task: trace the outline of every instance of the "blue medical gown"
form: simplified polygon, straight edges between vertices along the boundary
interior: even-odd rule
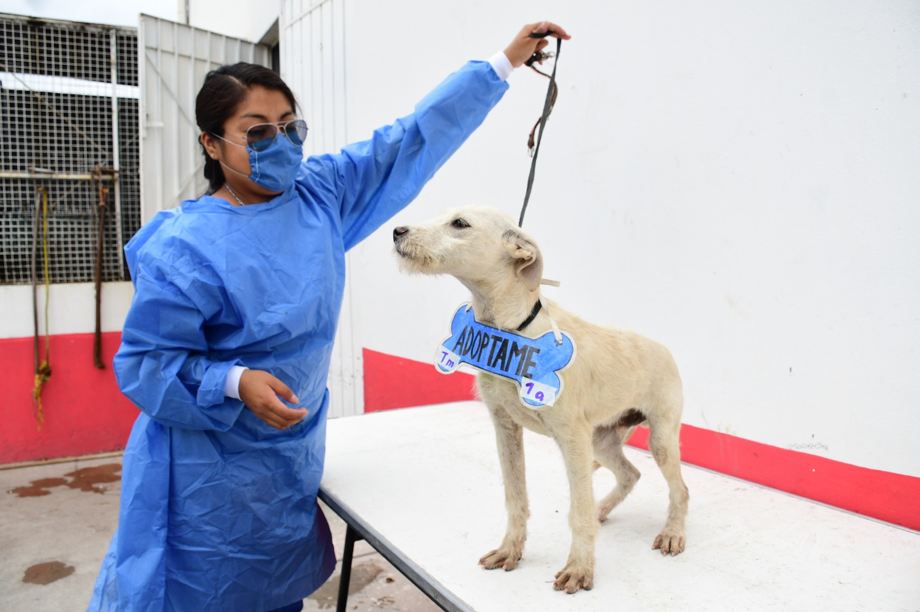
[[[284,606],[308,596],[326,580],[336,566],[329,528],[316,500],[323,469],[328,401],[327,374],[344,288],[346,252],[414,199],[434,173],[482,122],[508,88],[487,62],[471,62],[445,80],[416,106],[414,113],[376,131],[370,140],[346,147],[339,153],[311,157],[304,162],[293,186],[267,203],[238,207],[208,195],[157,215],[125,247],[135,291],[114,365],[120,388],[141,410],[125,450],[119,526],[102,565],[89,610],[115,611],[215,610],[257,612]],[[236,364],[270,372],[290,387],[310,413],[303,421],[281,432],[267,425],[239,401],[223,396],[227,371]]]

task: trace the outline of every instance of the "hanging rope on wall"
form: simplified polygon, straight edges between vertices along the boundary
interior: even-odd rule
[[[98,208],[99,218],[95,267],[95,290],[96,294],[95,311],[94,366],[99,369],[105,369],[105,365],[102,359],[101,336],[101,302],[103,267],[104,245],[104,231],[106,212],[106,197],[109,192],[108,188],[103,187],[102,175],[107,174],[113,176],[114,180],[118,180],[118,171],[111,168],[104,168],[97,164],[91,173],[98,185],[98,193],[99,199]]]
[[[50,281],[48,235],[48,193],[46,187],[39,187],[36,196],[36,211],[33,235],[33,259],[32,266],[34,325],[35,332],[34,339],[34,352],[35,374],[33,392],[33,403],[38,429],[40,430],[44,420],[42,400],[42,392],[45,384],[51,377],[50,351],[49,316]],[[45,296],[44,312],[45,320],[45,359],[40,361],[40,343],[38,301],[38,273],[37,269],[38,249],[38,235],[40,231],[42,235],[44,270]]]

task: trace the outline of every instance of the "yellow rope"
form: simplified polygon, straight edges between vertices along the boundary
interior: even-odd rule
[[[39,187],[43,197],[43,251],[44,259],[45,297],[45,358],[35,375],[35,385],[33,391],[33,398],[36,403],[37,410],[36,417],[39,431],[44,421],[42,401],[41,397],[44,385],[50,378],[51,373],[50,360],[49,308],[50,294],[49,248],[48,241],[48,193],[46,188]]]

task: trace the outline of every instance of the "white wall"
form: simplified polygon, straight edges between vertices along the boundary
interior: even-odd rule
[[[920,166],[920,4],[911,1],[871,3],[842,0],[755,2],[704,1],[692,3],[582,1],[577,3],[466,1],[434,4],[420,0],[349,0],[346,4],[348,139],[363,140],[377,127],[411,111],[414,102],[467,59],[485,58],[503,47],[525,22],[550,17],[566,27],[574,37],[561,48],[559,100],[545,134],[534,192],[524,226],[539,239],[546,261],[546,276],[564,281],[561,289],[546,288],[546,295],[593,321],[634,329],[669,345],[681,368],[686,392],[685,422],[785,448],[793,448],[861,466],[920,476],[920,451],[914,432],[920,407]],[[483,126],[407,209],[352,252],[350,269],[355,343],[371,349],[427,362],[448,330],[448,318],[467,293],[455,280],[400,276],[392,256],[391,227],[422,221],[451,206],[481,202],[518,216],[529,166],[525,137],[541,111],[547,80],[523,68],[511,76],[511,89]]]
[[[271,27],[279,15],[280,3],[276,0],[271,0],[267,2],[250,0],[189,0],[189,25],[194,27],[253,42],[259,42]]]
[[[93,333],[95,329],[95,283],[51,284],[48,305],[49,332],[53,335]],[[0,311],[3,315],[0,319],[0,340],[4,339],[28,337],[34,334],[34,313],[33,290],[30,285],[0,285]],[[103,283],[100,314],[102,332],[116,332],[121,331],[133,297],[133,287],[131,281]],[[45,312],[46,296],[44,284],[38,287],[39,333],[45,335]]]

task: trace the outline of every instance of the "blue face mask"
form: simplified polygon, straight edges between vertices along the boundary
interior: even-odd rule
[[[294,145],[285,135],[279,134],[267,149],[258,152],[214,134],[218,138],[235,146],[242,146],[249,150],[251,174],[246,175],[231,168],[222,162],[219,162],[223,167],[241,176],[247,177],[254,183],[270,191],[283,192],[293,184],[303,158],[302,146]]]

